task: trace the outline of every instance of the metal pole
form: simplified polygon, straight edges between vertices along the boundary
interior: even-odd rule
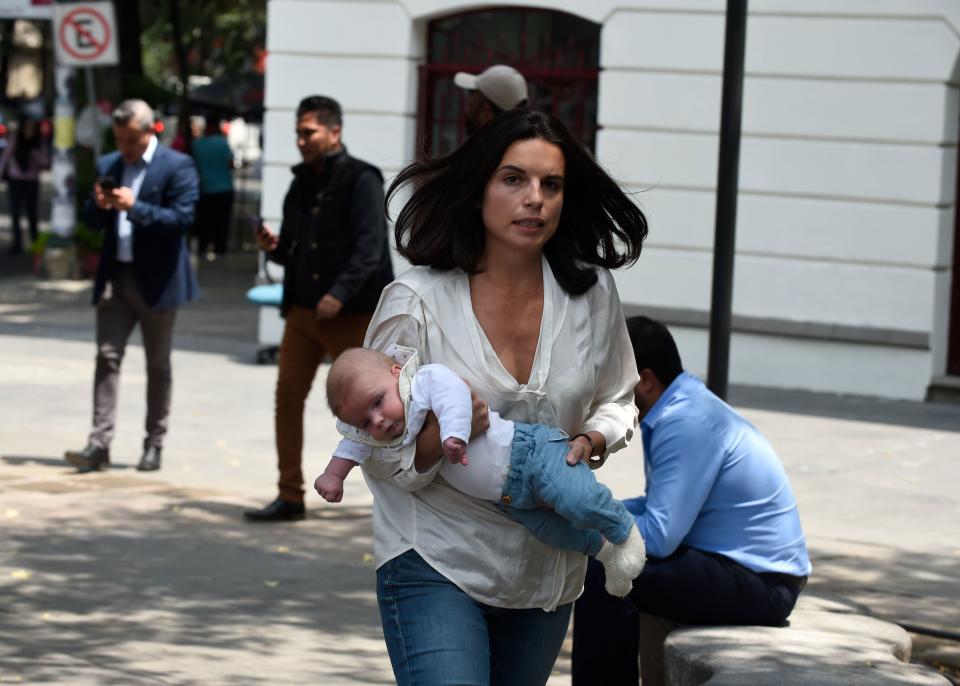
[[[727,395],[731,323],[740,140],[747,9],[747,0],[727,0],[717,191],[712,294],[708,360],[708,387],[718,396],[725,399]]]
[[[95,133],[93,146],[94,154],[94,160],[98,161],[101,155],[101,144],[100,115],[96,100],[93,68],[89,66],[85,66],[85,77],[88,105],[92,108],[94,132]]]

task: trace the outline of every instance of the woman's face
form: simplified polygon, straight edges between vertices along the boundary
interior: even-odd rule
[[[482,219],[486,232],[487,253],[499,249],[542,252],[544,246],[557,230],[563,205],[565,162],[564,155],[559,147],[542,139],[529,139],[515,142],[507,148],[497,168],[485,186],[481,207]]]

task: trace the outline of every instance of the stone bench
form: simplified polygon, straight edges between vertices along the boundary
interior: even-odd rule
[[[790,617],[788,626],[780,628],[754,626],[695,627],[683,625],[652,615],[640,614],[640,651],[641,683],[645,686],[737,686],[746,685],[809,686],[819,684],[841,684],[845,686],[881,686],[897,684],[914,684],[920,686],[950,686],[950,682],[941,675],[923,666],[909,663],[912,642],[906,631],[894,624],[861,614],[856,608],[838,601],[803,593]]]

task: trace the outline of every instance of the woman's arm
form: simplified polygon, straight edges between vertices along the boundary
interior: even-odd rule
[[[415,442],[415,448],[414,465],[418,473],[426,472],[442,460],[441,443],[439,422],[431,411],[427,416]]]
[[[391,482],[399,488],[409,491],[418,490],[432,481],[440,466],[441,447],[438,426],[434,417],[429,414],[414,444],[395,450],[375,449],[363,467],[365,472],[375,478]],[[423,338],[423,312],[419,297],[407,287],[396,282],[386,287],[367,332],[364,346],[384,353],[394,344],[409,347],[419,351],[421,355],[426,355],[426,342]]]
[[[439,422],[433,412],[429,412],[425,420],[423,427],[419,433],[416,442],[416,455],[413,462],[418,472],[426,471],[442,460],[442,442]],[[489,430],[489,405],[471,390],[470,390],[472,411],[470,438]]]
[[[611,275],[605,270],[600,270],[597,284],[589,291],[591,312],[590,323],[593,340],[591,355],[595,369],[596,391],[580,431],[589,436],[593,444],[592,455],[600,459],[587,462],[593,468],[602,465],[608,455],[626,446],[633,435],[638,419],[638,412],[634,402],[633,391],[639,377],[617,290]],[[585,452],[586,439],[580,437],[580,452]]]

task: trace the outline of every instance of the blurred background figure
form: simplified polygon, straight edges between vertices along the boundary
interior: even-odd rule
[[[195,117],[190,119],[192,127],[196,123],[202,125],[201,136],[195,130],[195,138],[192,143],[192,152],[199,176],[200,196],[196,211],[195,229],[197,237],[197,254],[211,260],[226,254],[229,231],[231,225],[234,196],[233,177],[234,154],[221,128],[219,119],[211,118],[205,121],[202,117]]]
[[[23,238],[20,226],[21,215],[26,214],[31,243],[38,237],[38,204],[40,172],[49,167],[49,148],[36,119],[24,117],[21,121],[14,136],[0,156],[0,176],[8,182],[9,206],[13,243],[9,250],[11,254],[23,253]]]
[[[189,121],[182,118],[177,119],[176,131],[172,140],[170,141],[169,146],[173,150],[184,153],[189,153],[188,147],[188,139],[187,130],[190,125]]]
[[[528,97],[528,89],[526,81],[519,71],[512,67],[498,64],[490,67],[476,75],[465,72],[457,72],[454,77],[454,83],[461,88],[469,91],[464,110],[464,123],[467,135],[472,135],[476,130],[502,112],[518,107],[527,105]]]
[[[104,241],[96,275],[92,299],[96,309],[96,358],[92,431],[84,449],[66,451],[65,459],[84,473],[110,467],[110,445],[115,434],[121,364],[133,329],[139,324],[146,367],[146,434],[138,471],[160,470],[163,443],[167,433],[172,395],[171,353],[177,308],[199,296],[198,282],[188,259],[187,233],[193,222],[198,193],[197,175],[191,158],[158,143],[155,133],[155,113],[148,103],[138,98],[122,101],[112,114],[112,130],[118,149],[103,156],[97,162],[97,177],[86,213],[89,228],[104,232]]]

